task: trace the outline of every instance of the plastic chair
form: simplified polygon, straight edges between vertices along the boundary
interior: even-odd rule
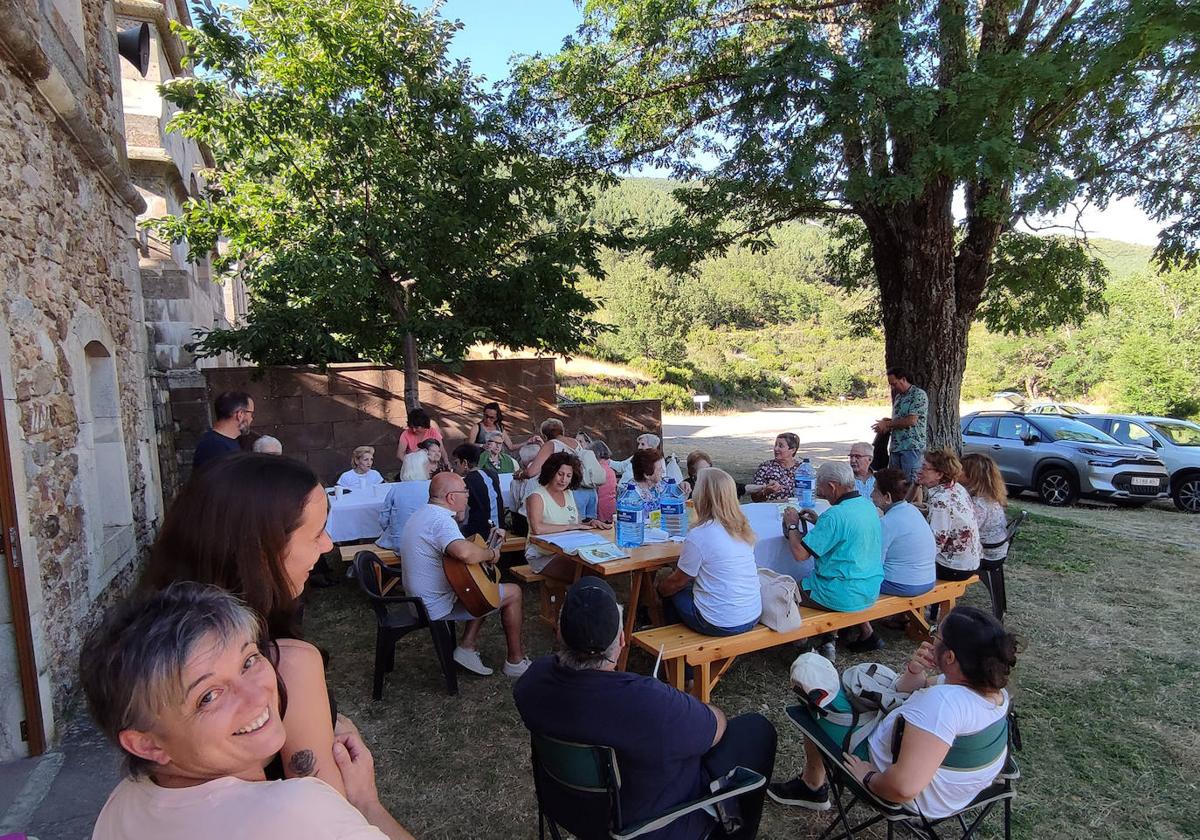
[[[1011,803],[1016,793],[1013,783],[1021,776],[1012,752],[1020,746],[1015,723],[1015,713],[1010,712],[1007,742],[1009,747],[1005,764],[993,783],[978,794],[976,798],[958,812],[933,820],[904,806],[881,799],[862,785],[848,770],[843,762],[843,748],[819,724],[811,709],[805,705],[793,705],[785,710],[789,718],[808,738],[807,746],[814,743],[820,751],[830,784],[830,795],[837,813],[834,820],[817,840],[852,840],[866,829],[882,821],[886,821],[886,838],[894,840],[897,827],[908,835],[928,840],[950,836],[938,831],[943,825],[957,826],[959,840],[969,840],[998,803],[1003,807],[1003,837],[1007,840],[1011,838]],[[860,804],[874,812],[871,816],[855,825],[850,824],[850,811]],[[840,827],[841,833],[833,834]]]
[[[1007,611],[1007,601],[1004,576],[1004,565],[1007,557],[1011,555],[1012,543],[1019,528],[1028,516],[1028,511],[1022,510],[1018,516],[1008,523],[1004,539],[996,543],[985,543],[981,546],[986,550],[1009,546],[1005,557],[999,560],[982,560],[979,569],[979,576],[989,592],[994,616],[1002,622]]]
[[[398,641],[408,633],[425,628],[429,629],[435,653],[442,671],[448,693],[455,696],[458,692],[457,675],[453,654],[456,643],[456,631],[453,621],[431,621],[420,597],[398,594],[403,575],[399,570],[384,564],[374,552],[363,550],[354,555],[353,565],[360,587],[367,596],[375,613],[377,621],[376,644],[372,696],[374,700],[382,700],[384,675],[394,669],[395,647]]]
[[[738,766],[724,779],[718,791],[702,798],[682,803],[662,813],[626,826],[622,816],[620,802],[621,779],[615,752],[611,747],[579,744],[531,733],[532,760],[538,809],[540,840],[544,840],[546,826],[553,840],[561,840],[560,827],[581,840],[625,840],[656,831],[684,816],[703,809],[711,815],[716,804],[762,787],[767,781],[760,773]],[[708,835],[712,836],[718,825],[715,819]]]

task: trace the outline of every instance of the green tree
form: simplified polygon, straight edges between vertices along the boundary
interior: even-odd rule
[[[536,137],[515,134],[500,100],[482,90],[466,63],[449,61],[446,48],[458,26],[440,19],[436,3],[425,13],[391,0],[252,0],[244,10],[197,6],[195,28],[181,31],[197,74],[163,85],[163,96],[179,110],[171,126],[211,147],[218,163],[202,196],[189,200],[180,216],[159,221],[156,228],[173,241],[187,240],[195,257],[217,251],[213,267],[221,274],[240,274],[250,293],[247,323],[200,334],[197,349],[202,355],[232,350],[262,365],[360,360],[404,365],[406,402],[417,405],[418,358],[457,360],[477,341],[551,352],[571,351],[597,334],[593,304],[575,287],[579,269],[600,275],[597,251],[604,240],[588,216],[599,178],[588,168],[542,154]]]
[[[1104,203],[1116,196],[1137,195],[1143,208],[1158,220],[1180,213],[1159,244],[1162,258],[1195,252],[1200,226],[1193,195],[1200,164],[1200,89],[1196,45],[1200,6],[1168,0],[878,0],[871,3],[757,0],[587,0],[583,25],[556,56],[528,60],[517,70],[515,104],[536,119],[578,128],[567,150],[601,165],[658,165],[697,185],[676,193],[682,212],[646,240],[661,264],[684,269],[739,242],[763,249],[780,222],[804,219],[859,219],[863,228],[879,299],[888,364],[906,367],[931,396],[931,444],[958,444],[957,414],[969,330],[996,267],[1001,238],[1023,217],[1055,212],[1073,201]],[[1094,275],[1073,247],[1074,298],[1094,299]],[[1027,245],[1007,250],[1008,268],[1062,256],[1062,251],[1040,253]],[[1016,289],[1037,282],[1041,296],[1054,293],[1055,272],[1021,270]],[[965,198],[965,218],[956,223],[952,207],[957,192]],[[1062,314],[1058,304],[1044,307],[1042,315]]]

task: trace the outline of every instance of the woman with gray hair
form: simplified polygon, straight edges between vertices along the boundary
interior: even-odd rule
[[[340,731],[334,753],[347,793],[346,800],[322,780],[313,777],[266,781],[263,766],[282,748],[286,735],[282,721],[286,706],[275,671],[258,646],[264,630],[257,616],[236,598],[216,587],[186,582],[117,606],[85,641],[80,660],[81,681],[91,714],[101,731],[123,752],[127,771],[102,808],[93,832],[93,840],[208,840],[256,840],[276,837],[413,840],[378,801],[371,755],[352,725]]]

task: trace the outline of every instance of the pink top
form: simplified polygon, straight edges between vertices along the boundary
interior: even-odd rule
[[[604,521],[613,521],[616,510],[616,495],[617,481],[615,472],[609,464],[609,460],[600,461],[606,475],[605,483],[596,488],[598,502],[597,517]]]
[[[420,443],[430,439],[434,439],[440,442],[443,440],[440,430],[435,426],[431,426],[430,428],[418,433],[412,429],[407,428],[402,431],[399,437],[400,442],[404,448],[404,455],[414,451],[418,448]]]
[[[366,821],[362,814],[325,782],[311,777],[274,781],[250,782],[231,777],[225,777],[191,787],[174,789],[161,787],[147,779],[123,779],[110,795],[97,820],[91,840],[214,840],[276,840],[384,840],[385,835]]]

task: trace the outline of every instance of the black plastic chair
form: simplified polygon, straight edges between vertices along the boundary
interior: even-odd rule
[[[1002,623],[1007,610],[1007,601],[1004,574],[1005,561],[1011,556],[1013,540],[1019,528],[1028,516],[1028,511],[1022,510],[1018,516],[1008,523],[1004,539],[996,543],[985,543],[981,546],[986,550],[1008,546],[1008,551],[1003,559],[991,561],[982,558],[978,575],[990,593],[993,615]]]
[[[811,709],[805,705],[793,705],[785,709],[789,718],[820,751],[830,785],[830,796],[836,811],[835,818],[820,836],[818,840],[852,840],[865,830],[881,822],[886,822],[886,840],[894,840],[897,827],[904,834],[927,840],[936,840],[948,836],[941,831],[947,825],[960,840],[970,840],[996,806],[1002,807],[1003,837],[1007,840],[1011,837],[1011,805],[1016,793],[1013,783],[1021,776],[1012,751],[1020,748],[1019,733],[1015,724],[1015,714],[1011,712],[1008,722],[1008,754],[1002,769],[993,782],[958,812],[941,818],[930,819],[903,806],[881,799],[866,788],[849,771],[844,764],[843,745],[834,740],[819,724]],[[850,813],[859,804],[874,812],[861,822],[852,825]]]
[[[382,700],[384,675],[394,669],[395,647],[398,641],[408,633],[425,628],[429,629],[435,653],[444,676],[447,692],[455,696],[458,692],[457,674],[453,653],[456,643],[456,630],[453,621],[430,621],[421,598],[401,594],[402,574],[400,570],[384,564],[374,552],[363,550],[354,555],[353,565],[360,587],[367,596],[376,615],[377,627],[372,696],[374,700]],[[392,594],[388,587],[390,581],[396,588],[397,594]]]
[[[532,758],[539,819],[539,839],[544,840],[546,826],[553,840],[561,840],[560,827],[580,840],[625,840],[656,831],[684,816],[699,810],[710,811],[719,802],[748,793],[763,786],[767,781],[761,774],[739,766],[724,780],[718,791],[696,800],[682,803],[662,813],[630,825],[624,824],[620,804],[621,779],[615,752],[612,747],[578,744],[531,733]],[[721,836],[715,818],[708,836]]]

